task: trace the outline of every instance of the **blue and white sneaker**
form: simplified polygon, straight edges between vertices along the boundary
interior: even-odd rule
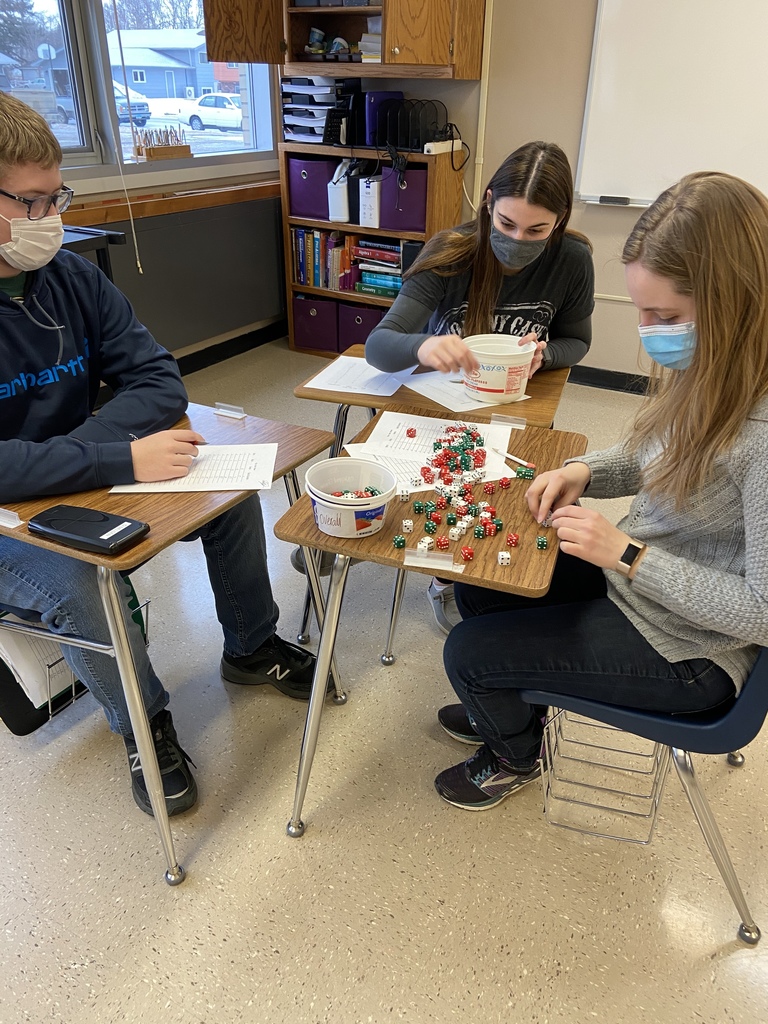
[[[500,764],[499,760],[489,746],[483,744],[469,759],[442,772],[435,778],[435,787],[439,795],[449,804],[471,811],[482,811],[494,806],[541,776],[541,762],[537,761],[528,772],[515,772]]]

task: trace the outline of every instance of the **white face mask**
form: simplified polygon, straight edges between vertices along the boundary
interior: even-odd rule
[[[13,267],[21,271],[33,271],[49,263],[59,250],[63,242],[64,232],[61,215],[57,214],[32,221],[25,217],[9,219],[0,214],[0,218],[11,225],[11,240],[0,245],[0,257]]]

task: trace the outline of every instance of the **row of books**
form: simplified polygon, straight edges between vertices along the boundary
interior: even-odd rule
[[[422,243],[407,241],[401,244],[366,239],[354,234],[342,234],[337,231],[291,227],[293,279],[297,284],[339,291],[353,290],[366,294],[395,298],[402,286],[404,261],[410,266]]]

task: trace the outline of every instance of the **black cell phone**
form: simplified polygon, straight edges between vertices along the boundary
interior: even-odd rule
[[[37,514],[28,521],[28,531],[62,544],[88,551],[113,555],[119,553],[135,544],[150,532],[149,524],[129,518],[89,508],[59,504]]]

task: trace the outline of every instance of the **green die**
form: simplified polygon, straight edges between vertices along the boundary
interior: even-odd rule
[[[405,548],[406,544],[406,538],[402,535],[395,535],[393,539],[393,546],[398,549]]]
[[[436,503],[433,501],[427,501],[424,505],[424,512],[427,514],[436,511]]]
[[[421,514],[425,512],[424,503],[421,501],[413,501],[413,512],[416,514]]]
[[[529,480],[534,478],[534,470],[530,468],[524,467],[518,467],[516,470],[516,477]]]
[[[446,516],[446,525],[451,526],[455,526],[457,522],[457,515],[453,512],[449,512]]]
[[[425,533],[430,534],[435,534],[437,531],[437,524],[430,520],[426,520],[424,527]]]
[[[548,542],[546,536],[536,536],[536,545],[537,549],[541,550],[545,550],[548,546]]]
[[[503,521],[499,518],[495,518],[491,520],[497,528],[497,532],[501,531],[501,530],[503,526]]]
[[[478,515],[479,510],[477,504],[473,503],[468,505],[467,514],[474,517]]]
[[[465,454],[460,457],[460,467],[462,471],[468,471],[472,469],[474,465],[472,458],[468,455]]]
[[[483,526],[478,524],[474,528],[473,533],[475,538],[480,539],[484,538],[485,534]]]

